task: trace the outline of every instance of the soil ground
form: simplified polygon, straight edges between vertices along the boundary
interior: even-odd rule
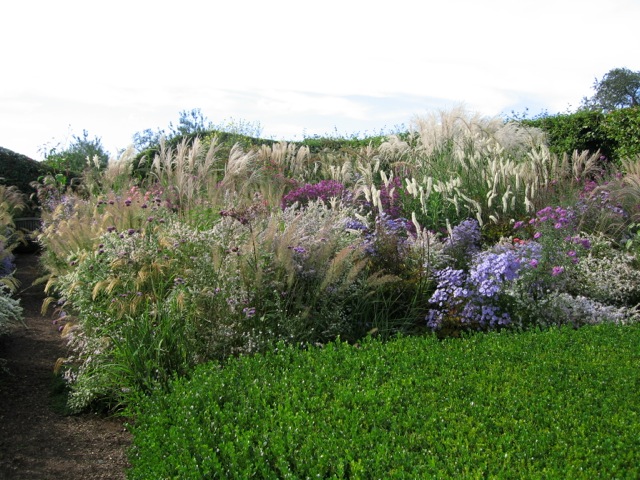
[[[19,296],[24,312],[25,327],[19,327],[11,334],[0,338],[0,359],[6,360],[5,371],[0,370],[0,480],[27,479],[83,480],[92,479],[124,479],[128,464],[126,454],[131,438],[124,425],[125,419],[91,414],[66,416],[56,404],[57,399],[54,393],[55,377],[52,371],[56,360],[66,354],[65,344],[50,317],[41,315],[40,311],[44,297],[42,285],[32,286],[33,281],[41,275],[37,254],[16,254],[16,276],[21,283]]]

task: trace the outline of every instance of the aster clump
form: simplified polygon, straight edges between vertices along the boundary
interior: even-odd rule
[[[536,215],[527,222],[519,221],[514,224],[514,231],[526,237],[530,235],[530,239],[524,242],[534,242],[540,245],[542,254],[538,260],[538,270],[540,275],[555,278],[554,282],[557,288],[559,280],[566,279],[568,273],[572,272],[591,247],[589,239],[578,230],[579,222],[579,217],[574,209],[557,206],[555,207],[548,206],[538,211]],[[548,284],[545,288],[550,288]]]
[[[524,267],[523,260],[516,250],[505,250],[500,252],[486,251],[475,256],[468,271],[449,267],[437,271],[433,274],[437,282],[437,287],[430,300],[433,307],[426,317],[427,325],[434,330],[443,330],[478,329],[483,330],[500,328],[512,323],[506,304],[507,297],[503,293],[505,285],[517,279]]]

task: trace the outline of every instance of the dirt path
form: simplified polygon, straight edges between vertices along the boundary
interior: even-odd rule
[[[0,339],[0,358],[7,360],[8,372],[0,372],[0,480],[24,479],[35,480],[43,479],[68,480],[107,479],[124,479],[127,464],[126,450],[130,442],[130,436],[126,431],[121,418],[110,418],[89,414],[74,416],[64,416],[54,408],[52,399],[53,367],[57,358],[65,356],[65,346],[50,318],[41,316],[40,309],[44,295],[41,286],[30,286],[33,280],[39,276],[38,259],[35,254],[18,254],[16,259],[17,271],[16,277],[21,281],[20,296],[27,328],[20,328],[12,334]]]

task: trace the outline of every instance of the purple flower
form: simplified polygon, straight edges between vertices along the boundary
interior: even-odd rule
[[[345,188],[343,184],[334,180],[324,180],[316,184],[307,184],[288,193],[282,198],[281,205],[283,209],[288,207],[297,202],[302,206],[306,206],[309,202],[320,199],[326,202],[332,198],[342,198]]]
[[[245,317],[249,318],[255,315],[256,311],[256,309],[252,307],[250,307],[252,308],[247,307],[243,308],[243,313],[247,316]]]
[[[560,266],[555,266],[552,268],[552,272],[551,273],[553,277],[558,276],[564,272],[564,267]]]
[[[467,219],[462,222],[453,228],[450,236],[445,242],[445,252],[450,255],[456,256],[469,257],[476,253],[480,250],[481,234],[479,223],[474,219]]]
[[[349,219],[345,224],[345,228],[349,230],[367,230],[368,227],[362,222],[356,219]]]
[[[498,254],[494,253],[484,253],[479,256],[480,262],[471,269],[470,274],[470,279],[474,284],[480,294],[486,297],[492,297],[498,294],[504,282],[515,280],[518,276],[521,265],[520,260],[513,251],[506,251]]]
[[[589,238],[575,237],[574,237],[569,240],[575,244],[581,245],[583,248],[587,250],[591,248],[591,244]]]
[[[516,251],[512,249],[507,249],[497,252],[484,252],[475,256],[468,274],[463,269],[455,269],[448,267],[438,271],[434,275],[438,286],[429,301],[436,307],[431,309],[426,318],[429,328],[437,329],[448,320],[453,320],[461,325],[473,325],[485,328],[492,328],[510,323],[510,315],[499,306],[502,291],[504,284],[516,280],[519,276],[522,260]]]

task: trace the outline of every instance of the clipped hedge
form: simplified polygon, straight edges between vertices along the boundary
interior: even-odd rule
[[[232,359],[223,367],[211,364],[198,367],[191,379],[174,381],[171,393],[142,400],[137,409],[129,479],[166,478],[353,478],[640,478],[640,405],[637,392],[640,385],[640,325],[626,326],[603,325],[575,330],[566,328],[517,334],[497,333],[469,336],[462,339],[439,341],[432,336],[401,338],[387,343],[368,341],[358,347],[341,343],[305,350],[283,347],[273,354]]]
[[[640,107],[631,107],[615,110],[606,114],[595,110],[579,110],[573,113],[550,115],[542,115],[536,118],[522,120],[523,124],[540,128],[547,134],[550,150],[559,155],[577,151],[587,150],[594,152],[598,150],[608,158],[617,161],[627,158],[632,158],[640,154]]]
[[[615,154],[616,143],[607,133],[603,126],[605,114],[592,110],[579,110],[574,113],[551,115],[543,115],[537,118],[521,121],[526,125],[536,127],[544,131],[547,135],[550,151],[558,155],[565,153],[571,153],[575,150],[582,151],[586,150],[593,152],[598,150],[608,158],[612,158]]]
[[[614,152],[615,158],[622,159],[627,158],[632,159],[640,154],[640,107],[633,107],[613,111],[607,114],[604,120],[603,128],[609,138],[613,140],[616,146]]]

